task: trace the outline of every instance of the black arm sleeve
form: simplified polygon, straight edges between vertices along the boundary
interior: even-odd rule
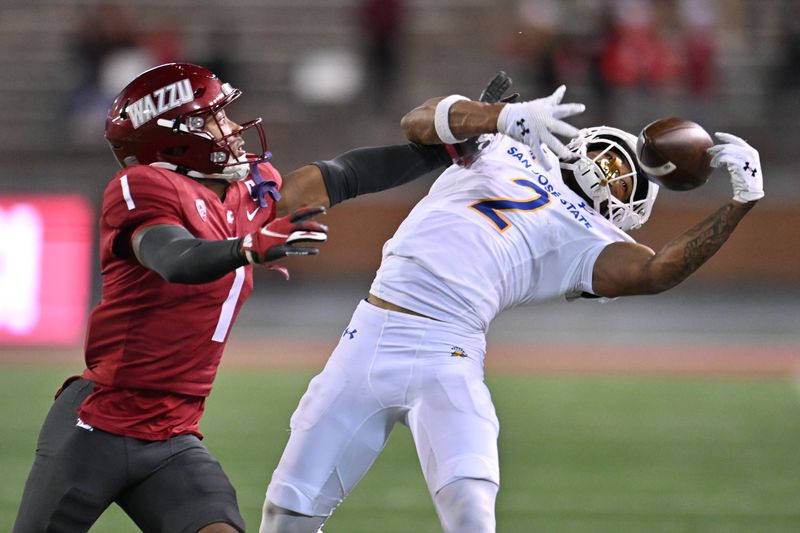
[[[240,239],[224,240],[207,240],[195,238],[189,231],[182,227],[173,225],[156,225],[138,232],[134,237],[134,248],[138,247],[137,256],[143,265],[156,272],[169,282],[185,284],[200,284],[214,281],[248,262],[239,254]]]
[[[444,146],[430,146],[411,143],[409,144],[355,149],[344,153],[331,160],[313,162],[321,171],[328,193],[331,206],[365,193],[376,192],[398,186],[418,178],[428,173],[453,163]]]

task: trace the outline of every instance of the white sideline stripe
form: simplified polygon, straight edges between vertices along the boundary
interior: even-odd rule
[[[123,175],[120,179],[123,196],[126,202],[128,210],[132,210],[136,207],[131,195],[127,175]]]
[[[219,342],[224,342],[225,338],[230,326],[234,312],[245,277],[245,270],[243,266],[235,269],[235,278],[228,296],[223,304],[217,326],[212,337],[212,341]]]

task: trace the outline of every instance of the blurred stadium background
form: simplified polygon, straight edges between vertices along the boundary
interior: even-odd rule
[[[800,118],[800,0],[136,0],[1,0],[0,5],[0,310],[0,470],[6,474],[0,497],[0,528],[12,522],[32,456],[37,432],[53,392],[65,376],[81,371],[80,349],[86,315],[100,293],[95,231],[101,191],[117,167],[102,137],[104,114],[114,94],[141,70],[163,62],[182,59],[206,66],[245,91],[233,118],[263,117],[276,168],[285,171],[357,146],[403,142],[398,121],[404,112],[432,96],[454,93],[476,95],[497,70],[506,69],[525,98],[548,94],[560,83],[567,83],[567,99],[589,105],[577,125],[611,124],[635,132],[656,118],[674,114],[697,121],[710,131],[731,131],[760,149],[768,193],[721,252],[684,284],[658,297],[625,299],[610,304],[562,303],[510,311],[499,318],[489,334],[488,374],[502,422],[503,488],[499,501],[499,527],[508,531],[800,531],[800,385],[800,219],[796,127]],[[208,444],[234,479],[250,529],[257,527],[263,490],[284,442],[289,415],[312,372],[320,368],[379,264],[381,245],[433,179],[345,203],[327,215],[332,237],[318,258],[288,263],[294,274],[291,283],[263,271],[236,327],[204,425]],[[397,439],[325,531],[438,531],[436,521],[405,434]],[[727,177],[719,171],[705,187],[689,193],[662,192],[650,222],[634,237],[656,248],[718,207],[730,195]],[[136,530],[114,510],[94,531]]]

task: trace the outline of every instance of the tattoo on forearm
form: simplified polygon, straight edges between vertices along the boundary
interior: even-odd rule
[[[684,251],[684,268],[690,272],[698,268],[719,249],[728,238],[738,223],[738,219],[732,220],[730,214],[733,206],[726,205],[701,224],[697,236],[687,242]]]
[[[744,215],[748,212],[752,205],[739,206],[729,203],[670,243],[667,248],[681,255],[680,259],[674,262],[674,266],[669,275],[669,284],[674,285],[682,281],[695,271],[720,249],[723,244],[730,236]]]

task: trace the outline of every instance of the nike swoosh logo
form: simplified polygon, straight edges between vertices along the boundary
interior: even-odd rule
[[[251,221],[253,220],[255,216],[258,212],[260,208],[256,208],[255,210],[251,212],[249,211],[246,213],[248,220]]]

